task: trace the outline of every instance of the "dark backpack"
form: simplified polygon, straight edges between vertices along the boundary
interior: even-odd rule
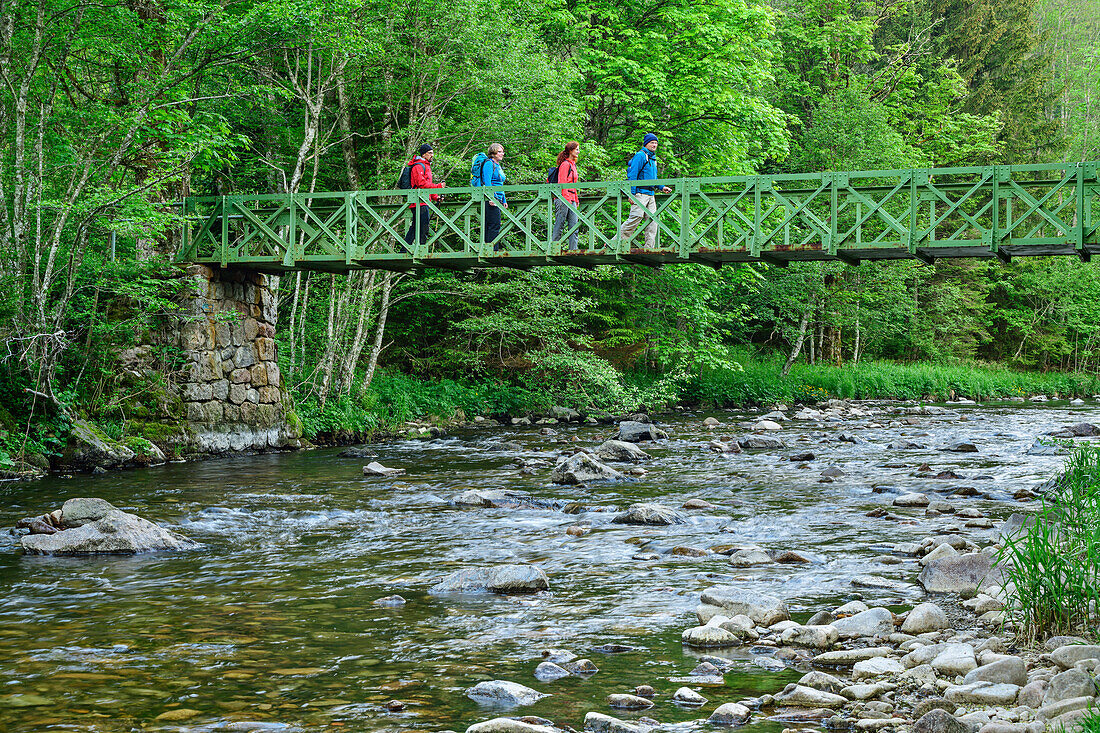
[[[558,176],[559,166],[555,165],[548,169],[546,178],[546,182],[551,183],[558,183]]]
[[[402,190],[412,189],[411,175],[412,165],[423,165],[425,163],[417,162],[412,164],[406,164],[402,170],[397,183],[396,188]]]

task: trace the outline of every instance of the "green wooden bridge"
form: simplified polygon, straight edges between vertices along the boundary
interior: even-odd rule
[[[235,265],[272,273],[304,269],[333,272],[366,269],[401,271],[430,267],[460,270],[482,267],[528,268],[545,265],[567,265],[699,263],[710,266],[759,261],[782,267],[793,261],[838,260],[855,265],[864,260],[953,258],[1075,255],[1086,261],[1100,251],[1100,162],[669,179],[651,182],[671,187],[674,193],[657,196],[658,234],[654,248],[643,248],[641,227],[627,242],[617,236],[633,199],[628,181],[578,183],[579,250],[563,249],[563,241],[552,241],[554,184],[424,190],[390,190],[186,198],[182,205],[186,221],[178,260],[224,266]],[[506,190],[510,208],[503,209],[498,250],[484,242],[482,205],[492,192]],[[409,204],[427,203],[433,213],[428,240],[406,250],[404,236],[412,220]],[[441,202],[429,202],[429,193],[445,194]]]

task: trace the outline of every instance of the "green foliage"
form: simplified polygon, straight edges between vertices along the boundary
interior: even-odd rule
[[[1034,638],[1064,634],[1093,633],[1100,621],[1100,451],[1097,446],[1078,445],[1067,459],[1064,472],[1055,480],[1052,494],[1043,497],[1043,509],[1029,521],[1021,533],[1006,539],[997,559],[1006,577],[1009,599],[1007,611],[1024,634]]]
[[[690,380],[685,386],[683,397],[693,401],[725,406],[816,401],[829,397],[859,399],[945,400],[952,396],[982,400],[1018,397],[1034,394],[1058,395],[1064,397],[1095,393],[1100,387],[1100,378],[1088,375],[1050,374],[1011,371],[993,366],[963,365],[949,366],[924,363],[912,364],[896,364],[884,362],[866,362],[842,367],[800,364],[795,366],[786,377],[780,375],[781,362],[746,354],[734,354],[742,369],[708,372]]]
[[[1063,131],[1086,159],[1097,146],[1096,123],[1095,0],[829,0],[624,0],[475,0],[259,1],[240,6],[197,1],[86,7],[41,0],[46,36],[68,41],[35,46],[36,3],[14,5],[11,40],[1,39],[7,84],[0,86],[0,205],[0,382],[0,401],[11,414],[0,432],[0,458],[59,451],[70,414],[93,418],[115,436],[165,440],[154,426],[182,418],[172,383],[185,355],[155,337],[179,301],[184,280],[148,249],[169,250],[178,215],[169,204],[183,194],[388,188],[401,162],[423,141],[434,143],[436,179],[463,180],[471,155],[493,141],[505,143],[510,181],[537,181],[567,139],[582,141],[582,178],[620,178],[646,130],[661,134],[660,175],[683,176],[1016,162],[1058,154]],[[556,404],[614,410],[665,405],[684,397],[723,404],[843,396],[1008,395],[1012,390],[1075,393],[1093,379],[969,368],[981,360],[1039,370],[1094,372],[1100,365],[1100,279],[1087,264],[1052,260],[1011,265],[887,263],[855,269],[836,263],[710,269],[694,263],[663,268],[541,268],[533,272],[428,273],[413,277],[303,275],[282,279],[277,330],[283,376],[307,435],[366,434],[423,414],[515,414]],[[385,329],[380,328],[383,284],[395,284]],[[790,376],[780,379],[781,358],[802,345]],[[883,360],[932,360],[935,365],[904,367]]]

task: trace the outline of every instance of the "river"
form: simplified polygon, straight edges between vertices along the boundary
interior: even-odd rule
[[[499,714],[535,714],[579,730],[587,710],[637,718],[607,708],[606,695],[650,683],[660,695],[647,716],[688,729],[718,704],[778,690],[804,673],[805,667],[768,671],[748,646],[726,652],[739,663],[722,688],[699,688],[712,701],[701,710],[677,707],[667,699],[700,656],[679,644],[703,588],[731,582],[785,598],[796,621],[855,596],[903,610],[922,598],[914,562],[890,560],[890,548],[963,524],[956,518],[898,508],[895,519],[864,516],[905,491],[925,491],[936,499],[963,486],[980,495],[955,501],[997,520],[1037,504],[1012,499],[1017,489],[1035,487],[1060,467],[1062,457],[1027,454],[1036,436],[1076,422],[1100,422],[1100,408],[1052,402],[958,407],[905,422],[892,403],[878,405],[879,414],[836,421],[784,423],[785,450],[722,456],[707,449],[710,439],[744,433],[750,413],[681,413],[662,421],[671,439],[641,446],[653,455],[642,478],[578,488],[550,484],[548,467],[525,475],[513,461],[596,444],[614,435],[614,427],[557,425],[551,437],[534,427],[468,428],[431,441],[393,441],[372,446],[382,464],[408,469],[397,480],[363,477],[363,459],[339,458],[337,449],[220,459],[103,475],[1,484],[0,527],[57,508],[67,498],[96,495],[205,544],[204,550],[181,554],[80,558],[23,557],[6,530],[0,540],[0,731],[244,730],[458,731]],[[657,528],[614,525],[609,512],[468,508],[450,506],[450,497],[470,489],[514,488],[596,509],[652,500],[677,508],[692,497],[712,502],[714,509],[686,510],[687,525]],[[535,563],[549,575],[551,591],[528,596],[431,596],[430,583],[455,570],[515,562]],[[734,570],[724,555],[680,556],[667,550],[746,543],[802,553],[813,562]],[[483,708],[463,695],[465,688],[491,678],[518,682],[553,695],[516,712]],[[563,648],[593,660],[600,672],[544,684],[533,679],[534,668],[547,648]],[[869,574],[898,581],[893,588],[854,588],[852,577]],[[935,449],[956,440],[973,441],[979,453],[952,453]],[[636,647],[632,652],[602,655],[592,649],[608,642]],[[885,445],[901,439],[928,444],[928,449],[890,450]],[[394,593],[408,600],[402,607],[380,607],[373,602]],[[750,729],[777,733],[785,725],[761,719]],[[781,461],[783,455],[810,450],[813,462]],[[845,475],[822,483],[822,470],[832,465]],[[930,477],[949,468],[963,477],[952,482]],[[592,526],[584,537],[565,534],[574,523]],[[708,431],[702,419],[713,414],[723,425]],[[383,707],[393,699],[406,704],[398,713]],[[839,440],[842,431],[859,437],[858,444]],[[964,530],[977,539],[994,530]]]

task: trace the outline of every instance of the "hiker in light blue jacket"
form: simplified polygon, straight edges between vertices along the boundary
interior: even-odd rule
[[[499,143],[492,143],[486,151],[487,159],[481,168],[481,186],[503,186],[507,179],[501,165],[504,158],[504,146]],[[493,198],[483,203],[483,218],[485,230],[485,243],[494,243],[500,232],[501,217],[500,208],[508,208],[504,191],[494,193]],[[500,250],[499,246],[494,244],[494,251]]]
[[[642,220],[649,218],[643,229],[645,249],[654,249],[658,225],[656,215],[655,188],[651,185],[644,186],[632,186],[631,191],[637,201],[632,200],[629,214],[620,231],[620,240],[629,240],[635,233]],[[628,165],[628,181],[643,181],[657,179],[657,167],[655,157],[658,141],[657,135],[648,132],[643,139],[643,146],[633,157]],[[661,188],[662,193],[670,193],[671,189],[666,186]]]

